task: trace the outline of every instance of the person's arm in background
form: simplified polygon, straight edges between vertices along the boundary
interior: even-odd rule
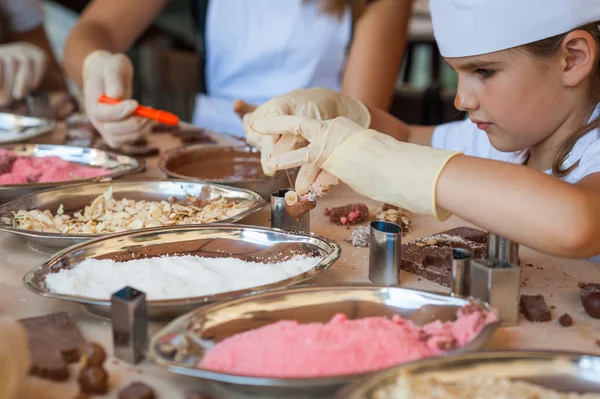
[[[354,34],[347,64],[342,81],[342,93],[359,100],[371,107],[388,110],[391,104],[402,62],[407,39],[408,24],[411,14],[412,0],[378,0],[369,4],[355,23]]]
[[[84,61],[87,55],[97,50],[103,50],[113,53],[125,52],[161,11],[166,4],[168,0],[93,0],[82,14],[78,23],[73,29],[66,42],[65,47],[64,67],[67,74],[80,88],[83,84],[82,70]]]

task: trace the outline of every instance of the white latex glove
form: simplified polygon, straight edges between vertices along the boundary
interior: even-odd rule
[[[11,399],[16,398],[24,383],[25,379],[29,372],[31,364],[27,333],[23,326],[18,322],[3,315],[0,319],[0,398],[7,399]]]
[[[254,112],[244,115],[244,127],[247,137],[247,142],[257,147],[261,152],[261,160],[263,164],[263,171],[270,176],[275,173],[266,160],[278,153],[287,152],[302,145],[305,140],[299,136],[281,136],[277,135],[267,136],[256,135],[249,127],[253,121],[268,116],[292,115],[302,116],[321,121],[334,119],[341,116],[348,118],[366,128],[370,125],[371,117],[367,107],[359,101],[354,100],[347,96],[332,90],[321,88],[313,88],[296,90],[282,96],[275,97],[257,108]],[[317,180],[322,183],[312,189],[318,194],[327,191],[330,186],[337,183],[337,179],[326,172],[322,172],[317,165],[302,165],[297,179],[296,188],[299,196],[309,191],[310,183]]]
[[[306,147],[275,155],[266,161],[274,170],[285,169],[307,164],[315,164],[348,185],[356,191],[374,200],[395,205],[416,213],[433,216],[440,220],[444,220],[451,216],[448,212],[438,207],[436,201],[436,190],[439,176],[449,160],[461,153],[401,142],[374,130],[367,129],[346,118],[337,118],[332,121],[318,121],[304,117],[294,116],[276,116],[259,119],[252,123],[251,128],[254,132],[264,135],[278,135],[284,133],[303,137],[311,143]]]
[[[30,92],[36,89],[40,84],[45,73],[47,64],[47,58],[45,52],[41,49],[33,44],[22,42],[9,43],[11,44],[0,45],[0,106],[4,106],[8,105],[15,100],[21,100]]]
[[[148,119],[131,115],[138,106],[137,101],[131,100],[133,72],[133,68],[129,59],[124,54],[114,54],[104,51],[95,51],[86,57],[83,67],[83,87],[85,107],[92,124],[100,133],[106,143],[113,148],[133,143],[150,132],[154,123]],[[98,103],[98,99],[102,94],[117,99],[125,100],[115,105]]]

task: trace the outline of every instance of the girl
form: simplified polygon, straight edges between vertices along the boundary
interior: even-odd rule
[[[345,92],[373,106],[387,109],[390,105],[402,57],[412,0],[192,0],[195,9],[200,83],[192,122],[206,129],[243,136],[244,132],[240,118],[232,108],[236,99],[258,104],[294,89],[320,86]],[[113,147],[133,142],[150,130],[150,122],[130,115],[138,104],[132,100],[115,105],[97,104],[100,94],[127,99],[131,97],[132,65],[123,53],[146,28],[166,4],[168,0],[94,0],[86,9],[66,43],[64,64],[67,73],[78,85],[83,86],[86,108],[92,122],[108,144]],[[234,110],[242,114],[250,107],[241,101]]]
[[[311,182],[317,191],[336,177],[364,195],[443,220],[455,214],[483,228],[540,251],[563,257],[589,257],[600,253],[600,20],[600,2],[593,0],[431,0],[430,4],[435,34],[442,54],[459,75],[455,106],[468,112],[471,119],[434,127],[410,127],[380,111],[359,106],[357,101],[332,93],[316,101],[304,91],[295,92],[265,104],[250,115],[248,124],[254,133],[263,135],[264,164],[275,170],[309,164],[325,170],[299,179],[297,191],[306,193]],[[303,148],[282,151],[277,145],[281,132],[303,137],[310,144]],[[320,121],[306,117],[302,110],[311,107],[331,114],[332,105],[339,111],[333,121]],[[370,129],[365,129],[348,119],[358,120],[356,113],[371,114]],[[281,112],[283,102],[295,105],[286,108],[288,116]]]

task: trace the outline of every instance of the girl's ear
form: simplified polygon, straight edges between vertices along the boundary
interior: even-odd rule
[[[562,42],[559,52],[561,59],[561,69],[563,84],[568,87],[573,87],[577,86],[585,80],[593,71],[596,66],[597,48],[596,42],[590,33],[582,30],[576,30],[569,33]]]

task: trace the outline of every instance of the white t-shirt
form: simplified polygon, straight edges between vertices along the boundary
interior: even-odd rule
[[[300,88],[321,87],[340,90],[352,28],[352,15],[349,6],[341,19],[320,10],[321,2],[315,1],[305,2],[301,0],[213,0],[208,3],[206,26],[206,80],[208,94],[197,95],[193,119],[194,124],[210,130],[244,136],[241,119],[232,110],[233,101],[238,98],[259,105],[274,97]]]
[[[21,33],[30,31],[40,26],[43,21],[43,11],[41,3],[41,0],[0,0],[0,6],[5,17],[6,17],[10,30],[16,33]]]
[[[486,133],[478,128],[470,119],[440,125],[434,129],[432,140],[432,147],[451,150],[460,151],[467,155],[518,164],[522,164],[525,159],[524,151],[514,152],[501,152],[495,149],[491,144]],[[594,129],[583,136],[577,141],[571,152],[567,157],[562,167],[568,168],[579,160],[579,165],[561,179],[572,184],[576,183],[586,176],[600,171],[600,129]],[[589,121],[600,115],[600,104],[599,103]],[[588,260],[600,264],[600,254]],[[545,173],[552,174],[552,170],[546,170]]]
[[[478,128],[470,119],[440,125],[434,129],[432,140],[432,147],[451,150],[460,151],[466,155],[502,161],[518,164],[522,164],[525,159],[525,151],[513,152],[501,152],[495,149],[491,144],[486,133]],[[600,171],[600,129],[594,129],[583,136],[579,139],[566,159],[562,167],[567,168],[579,161],[579,165],[561,180],[571,183],[576,183],[586,176]],[[600,115],[600,104],[598,104],[590,120]],[[551,175],[551,169],[544,172]]]

